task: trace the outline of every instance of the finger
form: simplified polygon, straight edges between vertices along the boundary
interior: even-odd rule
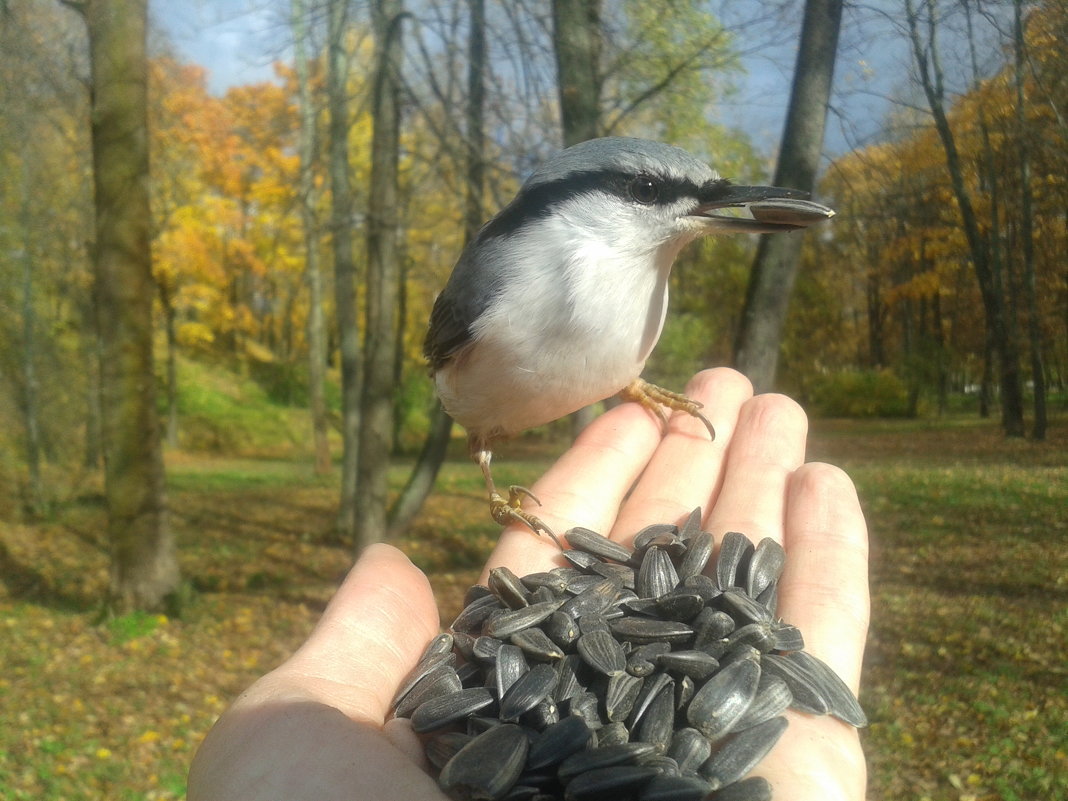
[[[863,516],[852,481],[840,470],[825,464],[811,463],[800,467],[789,479],[786,496],[784,543],[788,558],[779,585],[778,612],[786,622],[797,625],[804,634],[805,650],[826,662],[856,693],[868,622],[867,535]],[[798,801],[850,801],[864,797],[866,769],[857,731],[831,716],[814,716],[792,711],[787,714],[790,723],[780,742],[756,771],[771,781],[775,798],[787,793]]]
[[[622,500],[644,468],[662,438],[658,423],[636,404],[627,403],[613,408],[596,419],[582,432],[573,445],[531,488],[543,505],[524,507],[540,517],[562,539],[563,533],[573,526],[583,526],[599,532],[607,532],[615,518]],[[559,564],[560,551],[550,538],[533,534],[528,527],[516,524],[506,528],[487,563],[487,568],[505,564],[520,576]]]
[[[741,531],[755,543],[768,536],[781,543],[787,482],[791,473],[803,463],[807,430],[807,418],[799,405],[783,395],[761,394],[747,401],[740,410],[737,426],[727,452],[723,480],[706,523],[706,529],[718,537],[728,531]]]
[[[856,491],[849,477],[840,469],[826,464],[810,463],[795,471],[788,488],[785,537],[786,563],[779,585],[779,614],[804,632],[806,650],[828,663],[856,693],[858,687],[863,650],[869,619],[868,550],[867,529]]]
[[[272,675],[275,683],[294,681],[295,686],[309,687],[319,694],[318,699],[335,706],[350,717],[382,723],[388,713],[392,697],[406,673],[414,666],[429,640],[439,632],[436,604],[427,578],[398,549],[379,544],[368,547],[354,566],[329,604],[311,636],[291,658]]]
[[[710,440],[707,430],[701,421],[683,412],[676,412],[670,418],[667,432],[620,513],[612,534],[614,539],[627,540],[646,525],[653,523],[680,522],[698,506],[707,514],[711,497],[721,478],[725,453],[733,437],[740,407],[752,396],[752,387],[748,379],[732,369],[718,368],[700,372],[686,385],[686,396],[703,404],[702,413],[710,420],[716,432],[715,440]]]

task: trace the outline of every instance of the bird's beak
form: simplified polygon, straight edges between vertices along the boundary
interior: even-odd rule
[[[700,206],[689,216],[708,228],[708,233],[777,233],[805,228],[834,216],[835,212],[828,207],[808,200],[808,193],[800,190],[766,186],[741,186],[722,181],[711,182],[702,189]],[[749,217],[715,213],[727,209],[745,209],[753,216]]]

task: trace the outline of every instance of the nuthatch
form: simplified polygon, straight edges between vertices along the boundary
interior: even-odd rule
[[[714,430],[694,401],[641,380],[640,374],[660,335],[668,303],[668,278],[680,248],[701,236],[720,233],[772,233],[803,228],[833,216],[832,209],[806,200],[806,192],[772,187],[734,185],[685,150],[657,142],[611,136],[587,141],[559,152],[531,175],[512,202],[481,228],[462,253],[446,285],[435,301],[424,347],[440,399],[449,415],[467,430],[470,452],[481,467],[490,496],[491,514],[500,525],[519,520],[537,532],[553,533],[541,520],[520,508],[526,488],[512,486],[507,500],[495,488],[489,464],[496,441],[549,422],[618,393],[625,400],[636,400],[663,419],[662,406],[683,410],[703,421],[714,438]],[[716,212],[746,206],[752,218]]]

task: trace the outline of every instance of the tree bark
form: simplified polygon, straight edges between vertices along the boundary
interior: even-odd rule
[[[1014,0],[1014,21],[1013,38],[1015,62],[1014,78],[1016,98],[1017,147],[1019,164],[1019,179],[1021,188],[1020,215],[1023,269],[1028,315],[1028,331],[1033,389],[1034,417],[1032,435],[1035,440],[1044,440],[1048,424],[1045,370],[1043,362],[1043,342],[1037,297],[1033,226],[1033,201],[1031,185],[1031,157],[1025,111],[1026,95],[1024,83],[1025,42],[1022,15],[1022,0]]]
[[[316,130],[316,111],[309,76],[307,8],[305,0],[293,0],[291,11],[300,114],[298,145],[300,160],[299,190],[305,246],[305,275],[309,296],[309,307],[307,323],[308,347],[309,402],[314,446],[314,467],[316,475],[325,475],[331,470],[331,458],[328,436],[328,424],[324,390],[325,382],[325,326],[322,279],[319,257],[319,234],[317,212],[320,194],[315,181],[314,168],[318,152]]]
[[[361,420],[357,477],[355,545],[357,552],[384,538],[387,532],[388,481],[394,409],[393,358],[396,340],[400,273],[400,261],[398,257],[399,203],[399,103],[403,6],[400,0],[377,0],[372,7],[372,21],[376,44],[377,64],[373,94],[373,134],[371,158],[371,180],[367,226],[367,270],[364,343],[364,366],[360,410]]]
[[[352,240],[353,202],[348,157],[349,108],[347,90],[349,63],[345,40],[348,4],[346,0],[330,0],[328,15],[328,67],[327,82],[330,142],[329,164],[332,199],[332,228],[335,282],[335,311],[338,328],[342,393],[341,423],[343,446],[340,497],[337,524],[338,535],[344,541],[351,542],[356,530],[356,495],[360,421],[360,353],[356,302],[357,282]]]
[[[111,552],[110,593],[112,606],[121,611],[137,608],[160,608],[177,589],[180,579],[173,538],[167,520],[159,425],[155,402],[152,311],[154,288],[151,269],[148,176],[146,31],[146,0],[86,0],[83,7],[88,27],[92,93],[91,120],[96,223],[94,252],[95,292],[102,349],[101,376],[106,495]]]
[[[470,241],[484,221],[484,133],[485,69],[486,53],[484,0],[467,0],[470,11],[468,57],[465,158],[467,176],[464,209],[465,243]],[[425,502],[447,453],[453,422],[439,402],[435,401],[430,421],[429,432],[407,482],[390,513],[389,526],[390,536],[396,536],[406,531]]]
[[[176,313],[169,290],[159,284],[159,293],[164,319],[166,346],[166,443],[168,447],[174,449],[178,447],[178,429],[179,425],[178,410]]]
[[[427,497],[433,488],[438,472],[446,457],[453,423],[452,419],[446,414],[440,403],[436,403],[435,408],[431,416],[429,430],[420,453],[405,485],[390,511],[388,525],[389,537],[404,535],[421,509]]]
[[[795,73],[774,181],[775,185],[813,191],[819,164],[835,64],[843,0],[806,0]],[[757,393],[770,390],[775,380],[782,330],[799,264],[802,239],[800,235],[761,235],[750,278],[734,349],[735,366],[750,378]]]
[[[601,13],[601,0],[553,0],[553,40],[557,66],[559,95],[564,145],[569,146],[601,135],[601,77],[600,73]]]
[[[100,374],[101,350],[95,316],[95,300],[82,301],[79,315],[85,333],[81,345],[81,353],[86,362],[86,431],[84,445],[83,463],[85,467],[94,470],[101,466],[103,446]]]
[[[44,487],[41,475],[41,440],[39,418],[39,383],[37,377],[37,355],[36,340],[37,328],[34,292],[33,222],[30,202],[31,194],[30,159],[25,149],[22,155],[22,174],[20,211],[22,235],[21,259],[22,267],[22,315],[23,333],[21,347],[23,374],[23,416],[28,485],[27,508],[34,519],[44,513],[46,507]]]
[[[957,144],[946,113],[943,81],[937,46],[934,40],[936,25],[931,7],[927,23],[929,31],[926,47],[919,31],[919,18],[913,0],[905,0],[906,14],[913,54],[921,82],[945,155],[953,192],[957,201],[966,238],[980,288],[992,347],[998,360],[1002,409],[1002,425],[1006,436],[1024,436],[1022,387],[1018,354],[1011,336],[1004,288],[990,261],[989,249],[984,239],[965,179]]]

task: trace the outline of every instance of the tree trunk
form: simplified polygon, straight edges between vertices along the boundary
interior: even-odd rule
[[[879,369],[885,366],[887,361],[885,345],[884,326],[886,315],[886,307],[882,296],[881,277],[876,269],[868,270],[866,285],[867,318],[868,324],[868,366],[873,369]]]
[[[155,403],[152,312],[154,289],[151,269],[148,173],[146,39],[146,0],[87,0],[83,6],[88,26],[92,93],[91,118],[96,220],[94,259],[98,325],[102,344],[101,373],[106,496],[111,557],[110,586],[111,602],[120,612],[136,608],[158,608],[178,589],[180,579],[173,539],[167,522],[159,424]]]
[[[1028,315],[1028,331],[1033,389],[1034,419],[1032,433],[1035,440],[1045,440],[1047,425],[1046,383],[1043,360],[1043,345],[1036,286],[1032,211],[1033,203],[1031,184],[1031,165],[1025,109],[1026,96],[1024,84],[1025,43],[1022,17],[1021,0],[1014,0],[1014,36],[1017,143],[1021,197],[1020,213],[1023,268]]]
[[[446,456],[453,422],[438,402],[431,418],[429,431],[418,458],[401,493],[389,513],[389,537],[404,535],[419,512],[432,489],[440,468]]]
[[[34,519],[44,513],[46,506],[44,488],[40,471],[41,457],[41,443],[39,419],[39,386],[37,377],[36,328],[36,306],[34,300],[34,290],[33,247],[32,234],[34,230],[30,202],[30,168],[32,161],[24,150],[22,157],[22,176],[20,214],[23,240],[21,250],[22,274],[22,313],[23,333],[21,347],[23,374],[23,414],[28,487],[27,509]]]
[[[467,177],[464,210],[465,243],[470,241],[484,221],[484,108],[485,90],[484,79],[486,55],[484,0],[468,0],[470,12],[470,26],[468,50],[468,98],[466,110],[466,141],[465,156]],[[435,401],[427,438],[407,482],[390,513],[389,527],[390,537],[402,534],[411,524],[432,488],[446,455],[453,422],[439,402]]]
[[[560,105],[564,144],[569,146],[601,135],[601,99],[600,46],[602,34],[600,21],[602,0],[553,0],[553,40],[557,65]]]
[[[990,417],[992,407],[994,403],[994,382],[993,378],[995,357],[992,336],[988,325],[984,338],[983,364],[980,382],[978,415],[982,420]]]
[[[399,147],[399,102],[403,8],[401,0],[376,0],[372,7],[372,20],[376,44],[377,64],[373,94],[373,136],[371,158],[371,182],[367,223],[367,280],[366,284],[363,381],[360,409],[361,419],[357,479],[355,545],[357,552],[384,538],[387,531],[388,474],[393,423],[393,362],[400,274],[397,241],[400,223],[398,173]]]
[[[100,376],[101,348],[93,307],[95,303],[90,301],[85,303],[80,315],[83,325],[84,336],[81,345],[81,352],[86,362],[86,431],[84,444],[83,465],[93,471],[101,466],[103,445]]]
[[[322,280],[319,258],[319,232],[316,214],[320,194],[315,182],[314,167],[318,152],[316,137],[316,111],[310,83],[307,40],[308,36],[306,0],[293,0],[291,9],[300,113],[300,128],[298,134],[300,169],[299,189],[306,258],[305,274],[309,295],[309,305],[307,325],[308,346],[309,401],[314,447],[314,467],[316,475],[325,475],[332,469],[324,388],[325,382],[325,327]]]
[[[392,360],[391,381],[394,388],[393,401],[393,423],[390,435],[390,453],[398,453],[401,448],[401,438],[406,421],[406,408],[400,392],[404,382],[405,366],[405,335],[408,325],[408,292],[409,256],[404,238],[400,238],[397,251],[398,269],[398,294],[396,306],[395,325]],[[407,205],[399,216],[407,218]]]
[[[937,410],[940,417],[945,415],[948,409],[949,378],[946,340],[942,317],[941,293],[936,290],[932,297],[932,333],[935,347],[936,367]]]
[[[932,14],[927,21],[929,33],[926,47],[919,32],[919,18],[912,0],[905,0],[906,14],[913,54],[923,89],[946,157],[947,167],[980,288],[992,347],[997,356],[1000,379],[1003,430],[1007,436],[1024,436],[1022,388],[1018,355],[1011,336],[1004,291],[993,268],[964,177],[964,172],[954,136],[946,115],[942,74],[935,40],[936,23]]]
[[[352,226],[353,222],[353,195],[350,182],[348,156],[349,111],[347,89],[349,63],[345,39],[348,3],[344,0],[331,0],[329,5],[327,90],[330,110],[330,154],[329,163],[332,198],[332,231],[334,251],[335,305],[339,340],[342,399],[341,420],[343,447],[340,496],[337,524],[338,534],[343,541],[351,542],[355,534],[356,496],[360,422],[360,354],[356,304],[356,267],[353,256]]]
[[[843,4],[842,0],[806,0],[794,80],[773,184],[810,191],[814,189],[822,148],[826,116],[833,78]],[[800,234],[786,235],[762,235],[752,270],[734,349],[734,364],[751,379],[757,392],[770,391],[775,378],[782,330],[799,264],[802,241]]]
[[[161,306],[164,314],[166,345],[166,406],[167,410],[166,427],[166,442],[168,447],[174,449],[178,447],[178,405],[176,311],[171,300],[171,296],[169,291],[160,286]]]

